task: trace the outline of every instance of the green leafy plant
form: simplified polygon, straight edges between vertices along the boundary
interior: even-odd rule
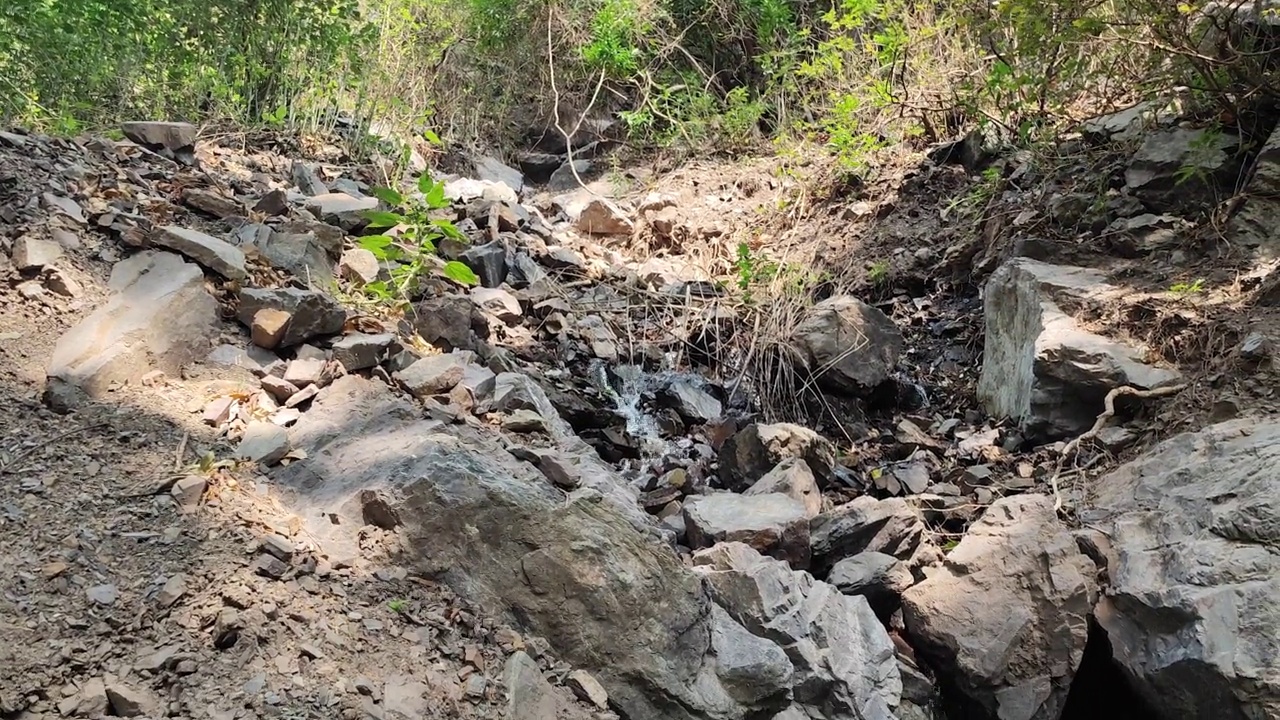
[[[1170,286],[1169,291],[1173,294],[1179,296],[1186,296],[1198,294],[1205,290],[1204,279],[1200,278],[1190,283],[1182,282],[1176,283]]]
[[[872,264],[868,271],[868,280],[874,285],[881,285],[889,278],[890,266],[888,260],[880,260]]]
[[[364,286],[364,292],[375,299],[387,301],[412,296],[421,277],[429,273],[437,274],[461,285],[470,286],[478,284],[478,278],[470,268],[458,261],[446,261],[437,256],[437,243],[444,238],[465,242],[466,238],[450,220],[432,216],[433,212],[448,207],[450,203],[445,196],[443,181],[434,181],[424,172],[418,183],[419,196],[406,196],[391,188],[381,187],[373,190],[374,196],[395,210],[372,209],[364,212],[370,229],[385,229],[387,233],[362,236],[358,241],[359,246],[368,250],[381,261],[393,263],[389,281],[375,281]]]
[[[394,612],[399,613],[403,613],[407,610],[408,604],[406,600],[397,598],[388,602],[388,607]]]

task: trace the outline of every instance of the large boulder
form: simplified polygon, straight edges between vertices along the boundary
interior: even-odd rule
[[[1256,159],[1252,176],[1245,190],[1245,199],[1242,206],[1230,220],[1226,229],[1226,239],[1236,246],[1273,248],[1280,240],[1280,128],[1276,129],[1263,146]]]
[[[1061,305],[1098,303],[1115,298],[1120,290],[1105,283],[1102,273],[1083,268],[1048,264],[1026,258],[1016,258],[994,271],[985,288],[984,308],[986,328],[983,365],[978,386],[978,395],[991,414],[1016,419],[1025,433],[1045,440],[1078,435],[1089,428],[1104,408],[1104,398],[1111,389],[1125,385],[1146,389],[1177,383],[1179,372],[1146,363],[1147,350],[1140,346],[1122,343],[1085,330]]]
[[[559,657],[599,679],[619,713],[632,720],[737,720],[769,716],[785,707],[790,674],[779,656],[718,619],[704,584],[667,548],[649,539],[597,492],[582,489],[567,498],[530,465],[518,461],[480,430],[424,420],[413,406],[376,381],[346,375],[325,390],[293,429],[293,440],[308,456],[274,474],[287,500],[330,555],[358,546],[361,527],[368,523],[399,529],[409,559],[423,574],[443,580],[474,601],[513,618],[549,642]],[[749,676],[754,684],[744,690],[740,685]]]
[[[808,373],[816,378],[821,386],[833,392],[848,394],[858,394],[875,387],[889,378],[903,349],[903,338],[898,328],[883,312],[851,296],[838,296],[824,300],[810,309],[793,334],[793,340]]]
[[[830,442],[812,430],[795,424],[780,423],[776,424],[751,424],[729,438],[722,446],[719,453],[719,478],[723,488],[738,492],[745,491],[767,474],[781,461],[791,458],[798,458],[806,462],[820,487],[825,486],[832,476],[836,464],[835,448]]]
[[[690,547],[696,549],[708,547],[720,542],[740,541],[762,553],[788,562],[794,567],[801,569],[808,568],[810,554],[808,514],[803,503],[782,493],[743,495],[732,493],[717,493],[688,499],[683,508],[684,520]]]
[[[1131,159],[1125,174],[1126,188],[1136,195],[1151,212],[1173,212],[1213,202],[1220,196],[1234,194],[1234,184],[1240,169],[1239,152],[1240,138],[1236,135],[1205,128],[1174,127],[1150,133]]]
[[[946,563],[903,594],[903,613],[907,631],[917,649],[944,676],[951,678],[973,709],[970,716],[1004,720],[1056,720],[1061,714],[1073,676],[1082,659],[1088,635],[1088,619],[1097,594],[1094,564],[1080,552],[1073,537],[1056,517],[1051,499],[1041,495],[1026,495],[996,500],[947,557]]]
[[[1110,583],[1094,617],[1108,635],[1115,658],[1163,720],[1221,719],[1242,720],[1280,717],[1280,535],[1280,421],[1237,420],[1171,438],[1095,483],[1095,508],[1085,512],[1081,520],[1110,538],[1105,554]]]
[[[94,398],[102,397],[113,384],[135,380],[153,368],[175,375],[183,365],[206,357],[218,325],[218,304],[204,288],[204,277],[199,267],[169,252],[145,251],[118,263],[113,269],[107,286],[113,293],[109,300],[58,340],[48,367],[49,398],[70,402],[82,393]]]
[[[902,696],[902,681],[891,641],[864,598],[846,596],[827,583],[816,581],[808,573],[792,570],[783,562],[763,557],[742,543],[725,543],[695,556],[695,566],[704,574],[716,602],[749,631],[781,645],[794,667],[793,698],[811,717],[832,720],[864,720],[893,718]]]

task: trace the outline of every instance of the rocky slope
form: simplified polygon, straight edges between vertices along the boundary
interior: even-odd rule
[[[308,161],[275,138],[207,142],[188,124],[131,123],[121,141],[0,134],[6,396],[14,409],[0,425],[0,527],[4,533],[0,712],[15,717],[447,717],[697,719],[1120,717],[1101,697],[1130,693],[1155,718],[1278,716],[1274,611],[1277,520],[1264,472],[1270,424],[1226,424],[1178,436],[1116,469],[1116,454],[1137,454],[1141,435],[1172,430],[1160,397],[1211,403],[1212,413],[1189,412],[1189,431],[1229,413],[1208,360],[1231,363],[1237,385],[1269,371],[1267,312],[1251,313],[1253,340],[1193,358],[1170,353],[1157,339],[1185,341],[1222,307],[1139,286],[1142,274],[1081,264],[1083,246],[1125,247],[1150,278],[1191,258],[1169,251],[1165,230],[1179,238],[1170,182],[1181,166],[1163,159],[1202,145],[1183,128],[1143,130],[1109,117],[1092,126],[1089,153],[1117,159],[1122,184],[1102,203],[1082,203],[1050,172],[1039,179],[1051,218],[1024,206],[1029,181],[983,197],[983,236],[949,235],[919,213],[938,197],[912,198],[921,176],[905,181],[896,206],[839,214],[870,240],[897,232],[888,282],[836,281],[782,325],[783,363],[805,385],[784,410],[752,361],[750,319],[761,315],[722,287],[714,248],[754,221],[745,211],[706,224],[706,211],[773,192],[736,184],[698,195],[676,175],[665,192],[613,198],[602,184],[538,195],[519,172],[489,157],[444,184],[445,215],[466,238],[437,248],[475,273],[475,288],[441,272],[417,282],[402,314],[370,302],[367,287],[399,270],[370,251],[370,210],[385,209],[364,174],[324,147]],[[828,407],[813,429],[794,423],[810,395]],[[1265,151],[1241,158],[1265,184],[1272,159]],[[963,174],[937,152],[922,175]],[[1248,200],[1237,227],[1258,228],[1259,202]],[[1033,172],[1013,161],[988,158],[1012,179]],[[1269,410],[1260,392],[1233,412]],[[1215,256],[1216,268],[1258,259]],[[962,267],[984,290],[953,279]]]

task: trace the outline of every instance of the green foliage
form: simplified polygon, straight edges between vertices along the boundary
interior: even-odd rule
[[[1169,291],[1176,296],[1188,296],[1198,294],[1205,290],[1204,281],[1202,278],[1189,283],[1181,282],[1171,285]]]

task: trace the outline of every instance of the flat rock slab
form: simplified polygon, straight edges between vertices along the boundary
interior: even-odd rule
[[[248,275],[244,253],[238,248],[225,241],[194,230],[172,226],[168,226],[159,229],[154,238],[156,244],[183,254],[206,268],[219,274],[228,279],[242,281],[248,279]]]
[[[762,553],[788,562],[798,569],[807,568],[809,563],[809,516],[802,503],[784,494],[739,495],[729,492],[690,498],[685,504],[683,510],[688,539],[693,549],[710,547],[719,542],[742,542]]]
[[[101,397],[113,384],[135,380],[149,370],[158,369],[176,375],[182,365],[202,359],[208,353],[219,319],[217,302],[204,290],[204,278],[199,267],[167,252],[145,251],[118,263],[113,269],[108,286],[114,293],[108,301],[58,340],[48,368],[49,380],[78,388],[92,397]]]
[[[364,226],[368,222],[362,213],[375,209],[378,205],[378,199],[367,197],[358,198],[342,193],[326,193],[310,198],[305,206],[323,222],[333,224],[349,232]]]
[[[121,130],[125,137],[134,142],[145,146],[162,147],[174,152],[194,146],[198,129],[190,123],[137,121],[122,123]]]

